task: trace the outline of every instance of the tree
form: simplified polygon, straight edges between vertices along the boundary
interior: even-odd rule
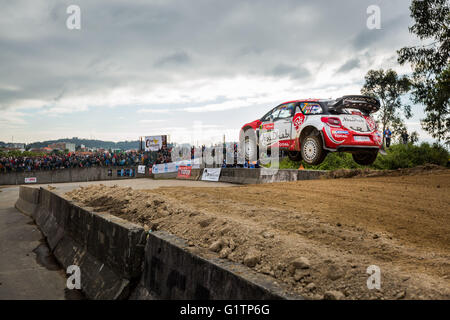
[[[411,15],[415,22],[408,30],[415,35],[425,44],[419,46],[405,47],[397,51],[399,64],[410,63],[413,69],[412,80],[412,97],[414,103],[424,104],[426,117],[422,121],[422,127],[434,137],[438,139],[439,144],[443,141],[450,142],[450,116],[449,112],[450,92],[450,10],[448,0],[413,0],[410,7]]]
[[[360,93],[375,97],[380,100],[380,109],[377,113],[377,121],[381,123],[383,133],[388,126],[393,133],[394,136],[399,135],[401,131],[405,128],[404,122],[401,116],[401,110],[407,119],[411,117],[411,106],[402,104],[401,97],[410,90],[410,80],[405,76],[399,77],[395,71],[391,69],[387,70],[379,69],[381,70],[369,70],[365,77],[365,82]],[[383,136],[383,145],[384,143],[384,134]]]

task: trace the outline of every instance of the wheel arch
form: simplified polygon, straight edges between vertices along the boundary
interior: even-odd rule
[[[256,129],[249,125],[246,125],[241,128],[239,137],[239,141],[242,142],[246,131],[249,130],[253,130],[251,131],[255,134],[255,138],[257,134],[256,133]],[[256,139],[256,143],[258,144],[258,139]]]

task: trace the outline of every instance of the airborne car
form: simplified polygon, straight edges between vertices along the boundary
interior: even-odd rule
[[[265,114],[262,118],[246,124],[241,129],[240,142],[245,144],[245,155],[247,159],[256,159],[259,146],[264,146],[269,150],[278,145],[281,150],[286,150],[291,160],[304,160],[307,164],[314,165],[321,164],[328,152],[351,152],[355,162],[361,165],[370,165],[375,161],[378,153],[381,149],[382,143],[382,135],[378,132],[376,123],[370,114],[379,110],[380,104],[378,100],[370,96],[352,95],[333,100],[310,99],[290,101],[281,104]]]

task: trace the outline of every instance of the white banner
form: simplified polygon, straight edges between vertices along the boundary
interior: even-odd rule
[[[145,171],[146,169],[145,165],[139,165],[138,168],[138,173],[141,174],[145,174]]]
[[[37,182],[37,178],[35,177],[28,177],[30,178],[25,178],[25,183],[35,183]]]
[[[206,168],[203,170],[202,179],[202,180],[209,181],[219,181],[220,174],[221,172],[221,168]]]
[[[178,172],[178,167],[181,166],[191,166],[193,170],[194,169],[198,169],[200,168],[200,164],[201,158],[196,158],[198,159],[188,160],[184,160],[176,162],[167,163],[161,164],[157,164],[153,165],[152,169],[152,173],[156,174],[161,173]]]
[[[145,151],[158,151],[162,148],[163,140],[163,136],[146,136],[145,139]]]
[[[152,169],[152,173],[156,174],[160,173],[177,172],[178,170],[178,166],[174,163],[165,163],[163,164],[157,164],[153,165]]]

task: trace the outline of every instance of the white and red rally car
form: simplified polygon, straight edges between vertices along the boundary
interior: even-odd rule
[[[240,144],[245,143],[245,153],[246,159],[256,159],[258,155],[258,146],[264,146],[269,150],[275,146],[288,151],[288,155],[291,160],[303,160],[307,163],[313,165],[321,164],[328,152],[351,152],[355,162],[362,165],[369,165],[374,162],[382,145],[382,135],[378,132],[376,123],[370,114],[379,110],[380,104],[378,100],[367,96],[354,95],[332,100],[311,99],[290,101],[281,104],[265,114],[262,118],[246,124],[242,128],[240,136]]]

